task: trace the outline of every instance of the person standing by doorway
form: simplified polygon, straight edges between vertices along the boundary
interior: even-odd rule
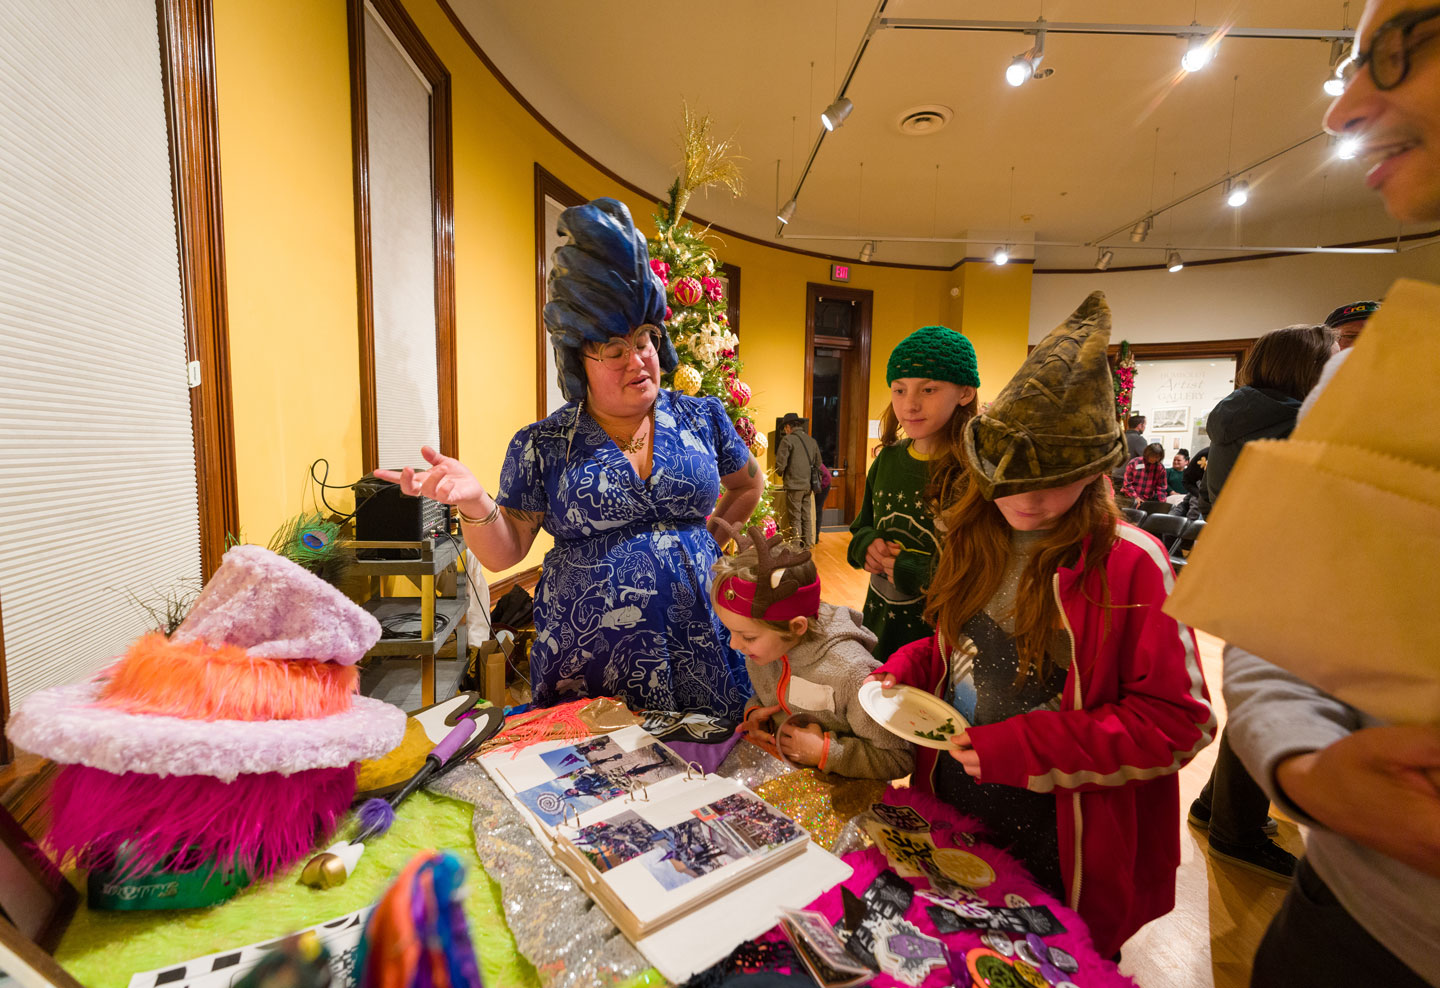
[[[813,493],[820,469],[820,451],[818,445],[805,429],[805,421],[792,412],[786,414],[781,423],[783,434],[776,451],[776,470],[780,477],[784,504],[781,516],[781,527],[789,540],[808,546],[815,544],[816,534]]]

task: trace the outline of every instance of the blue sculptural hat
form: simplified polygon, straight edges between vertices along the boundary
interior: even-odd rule
[[[642,325],[659,327],[659,363],[663,373],[675,369],[679,358],[664,326],[667,288],[650,267],[646,238],[636,229],[626,205],[609,197],[566,209],[558,219],[557,232],[571,241],[557,249],[548,283],[550,301],[544,306],[543,317],[556,353],[561,392],[568,401],[584,398],[585,382],[582,348],[586,342],[603,342],[618,336],[626,336]]]

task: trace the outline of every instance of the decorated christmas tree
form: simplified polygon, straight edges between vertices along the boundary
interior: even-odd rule
[[[679,354],[679,365],[664,384],[689,395],[709,395],[720,399],[739,434],[757,457],[762,456],[767,446],[766,435],[755,425],[751,389],[740,378],[742,365],[738,357],[739,339],[729,324],[724,283],[717,273],[719,266],[708,227],[699,231],[683,215],[692,193],[712,185],[721,185],[737,196],[742,190],[742,179],[732,140],[712,138],[710,118],[693,114],[687,105],[683,112],[681,173],[669,189],[669,196],[655,216],[657,234],[649,241],[650,266],[667,285],[666,325]],[[762,525],[768,538],[775,530],[768,483],[750,523]]]

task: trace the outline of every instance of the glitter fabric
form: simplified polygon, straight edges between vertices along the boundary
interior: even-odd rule
[[[431,792],[467,801],[475,806],[473,821],[477,853],[488,875],[500,883],[506,919],[520,952],[533,964],[545,988],[581,988],[585,986],[618,984],[646,970],[650,966],[605,914],[549,856],[517,811],[477,762],[466,762],[428,786]]]
[[[867,810],[872,803],[880,801],[886,788],[886,783],[879,780],[844,779],[834,776],[825,776],[812,771],[794,771],[765,783],[755,789],[758,795],[803,826],[817,843],[833,852],[851,818]]]
[[[794,770],[784,762],[765,751],[753,743],[742,741],[728,755],[715,774],[734,780],[755,791],[767,782],[791,774]]]

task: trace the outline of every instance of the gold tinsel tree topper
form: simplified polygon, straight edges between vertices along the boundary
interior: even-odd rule
[[[684,211],[692,194],[711,185],[724,185],[735,197],[743,194],[743,181],[740,164],[743,159],[733,138],[718,139],[712,133],[712,120],[709,115],[695,113],[687,103],[682,105],[682,120],[680,140],[681,158],[679,174],[670,190],[670,225],[676,223]]]

